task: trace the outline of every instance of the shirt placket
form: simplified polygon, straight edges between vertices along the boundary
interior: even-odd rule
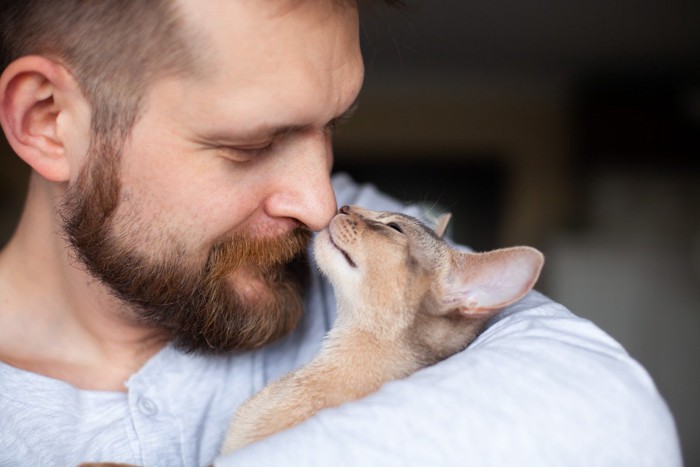
[[[169,409],[165,392],[156,383],[147,381],[144,377],[130,381],[129,388],[129,408],[141,453],[143,464],[150,466],[172,466],[183,465],[182,445],[179,424]],[[162,451],[167,446],[168,452]]]

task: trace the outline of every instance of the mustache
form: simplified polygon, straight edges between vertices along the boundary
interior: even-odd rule
[[[224,276],[245,266],[251,266],[263,274],[269,271],[289,263],[306,251],[312,235],[308,228],[298,227],[282,237],[268,238],[261,238],[246,234],[236,234],[218,242],[211,248],[207,261],[205,271],[210,280],[218,281]]]
[[[312,235],[307,228],[298,228],[283,237],[271,238],[260,238],[249,235],[235,235],[219,242],[212,247],[204,273],[204,277],[198,282],[203,288],[195,292],[194,308],[205,309],[209,311],[188,316],[188,326],[184,326],[176,336],[175,345],[187,351],[194,350],[213,352],[256,349],[289,333],[295,328],[303,312],[302,292],[308,271],[308,260],[305,254]],[[251,274],[265,284],[266,293],[251,302],[227,285],[227,275],[242,267],[247,267]]]

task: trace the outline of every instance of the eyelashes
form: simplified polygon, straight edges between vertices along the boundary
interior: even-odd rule
[[[269,143],[259,147],[252,147],[220,146],[218,150],[222,151],[227,159],[233,162],[248,162],[264,156],[272,152],[274,145],[274,141],[270,141]]]
[[[271,141],[265,145],[260,147],[250,148],[232,148],[232,149],[247,155],[252,158],[253,157],[257,157],[265,155],[273,149],[274,145],[274,141]]]
[[[391,223],[386,224],[386,226],[395,230],[398,232],[403,234],[404,233],[402,228],[397,224],[393,222],[389,222]]]

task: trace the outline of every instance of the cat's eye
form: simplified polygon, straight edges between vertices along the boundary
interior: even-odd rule
[[[389,222],[391,223],[385,224],[389,227],[399,232],[399,233],[403,233],[403,229],[397,224],[393,222]]]

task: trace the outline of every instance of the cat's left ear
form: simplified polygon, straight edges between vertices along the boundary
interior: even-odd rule
[[[434,230],[438,237],[442,238],[445,233],[450,220],[451,220],[452,214],[448,212],[441,215],[438,219],[435,226]]]
[[[482,253],[473,253],[455,252],[453,258],[453,267],[443,282],[443,312],[457,312],[464,315],[482,314],[504,308],[520,299],[531,290],[538,278],[544,262],[544,257],[538,250],[528,247],[513,247]]]

